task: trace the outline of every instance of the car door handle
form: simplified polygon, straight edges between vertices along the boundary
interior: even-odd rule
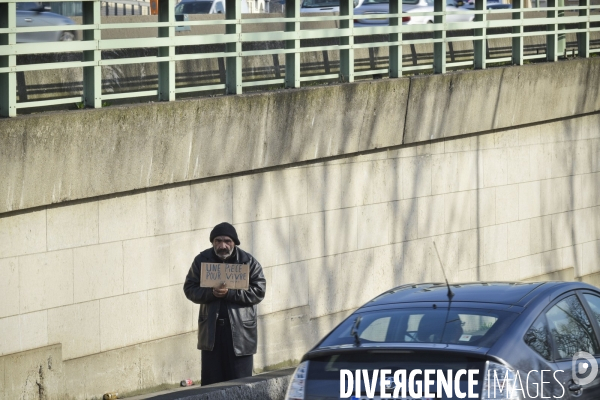
[[[31,18],[24,18],[24,21],[27,22],[31,22],[34,20]]]
[[[568,387],[570,391],[576,392],[581,390],[582,388],[582,386],[578,384],[574,383],[571,383]]]

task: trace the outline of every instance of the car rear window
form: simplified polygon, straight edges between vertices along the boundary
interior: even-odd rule
[[[448,309],[444,308],[415,308],[413,309],[396,309],[370,312],[353,315],[345,321],[321,342],[320,347],[326,347],[350,344],[355,344],[357,335],[359,343],[433,343],[456,344],[483,347],[490,347],[514,320],[518,314],[510,312],[494,310],[455,308]]]

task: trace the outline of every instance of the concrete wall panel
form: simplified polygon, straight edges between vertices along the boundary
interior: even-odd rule
[[[34,399],[40,397],[40,391],[41,389],[47,400],[60,400],[64,399],[64,379],[63,368],[60,345],[53,345],[30,351],[21,352],[3,357],[5,365],[4,386],[4,393],[5,399]]]
[[[530,148],[527,146],[517,146],[508,148],[507,161],[507,183],[512,184],[516,183],[527,182],[531,180],[531,175]]]
[[[19,257],[19,264],[20,312],[24,313],[71,304],[74,300],[73,259],[73,251],[70,249]]]
[[[268,290],[271,294],[272,300],[272,311],[275,312],[302,306],[307,306],[309,303],[309,278],[308,261],[301,262],[282,265],[271,268],[272,276],[272,280],[268,283]]]
[[[390,229],[389,227],[392,220],[390,215],[388,203],[380,203],[366,206],[358,207],[358,231],[357,238],[358,244],[357,249],[363,249],[385,245],[390,243],[389,233]],[[326,240],[330,238],[334,241],[339,239],[339,235],[334,234],[333,228],[331,234],[327,236]]]
[[[594,173],[581,175],[581,191],[582,202],[581,207],[585,208],[588,207],[592,207],[600,205],[600,196],[597,194],[600,193],[600,173]]]
[[[167,286],[170,279],[170,266],[169,235],[158,236],[133,240],[123,242],[124,260],[124,292],[127,293]]]
[[[19,335],[20,339],[20,351],[43,347],[48,345],[48,321],[47,319],[48,311],[46,310],[19,315],[20,331]]]
[[[48,250],[55,250],[98,243],[98,201],[93,201],[74,205],[67,208],[61,207],[47,209],[47,244]]]
[[[147,231],[149,235],[157,235],[191,230],[191,221],[190,214],[191,210],[190,185],[183,186],[164,190],[151,191],[147,193]]]
[[[314,318],[334,313],[335,311],[335,301],[338,292],[344,289],[335,283],[340,271],[341,255],[335,255],[333,256],[308,260],[309,294],[310,304],[310,318]]]
[[[531,233],[529,220],[510,222],[507,226],[507,257],[510,259],[522,257],[529,255],[531,253],[530,248],[531,240],[530,242]]]
[[[555,63],[530,65],[517,68],[503,68],[423,76],[412,78],[405,132],[405,142],[409,143],[494,129],[529,123],[546,121],[547,115],[562,116],[569,116],[596,111],[600,106],[600,99],[597,89],[600,85],[600,64],[590,58],[583,62],[575,64]],[[466,108],[478,118],[461,118]],[[559,74],[568,77],[557,84],[555,78]],[[531,101],[533,95],[538,101]]]
[[[598,260],[600,260],[600,240],[586,243],[582,246],[583,255],[582,266],[582,275],[590,274],[598,271]]]
[[[102,299],[100,302],[100,347],[103,352],[109,350],[144,342],[149,339],[148,306],[149,291],[145,291],[114,297]]]
[[[252,223],[252,246],[254,250],[253,256],[260,262],[263,267],[267,267],[276,265],[287,264],[290,258],[290,218],[278,218],[262,221],[257,221]]]
[[[48,310],[48,344],[62,344],[62,357],[66,360],[89,355],[100,352],[100,308],[99,301],[92,301],[61,307]]]
[[[147,230],[147,214],[146,193],[142,193],[123,196],[119,196],[98,201],[99,213],[99,239],[100,243],[120,240],[132,239],[146,236]]]
[[[484,264],[491,264],[507,260],[507,224],[503,224],[501,225],[496,225],[484,228],[483,231],[483,244]]]
[[[495,197],[496,195],[496,224],[500,224],[515,221],[519,219],[519,185],[508,185],[504,186],[496,187]]]
[[[473,266],[483,264],[483,252],[481,251],[483,238],[482,232],[481,231],[474,229],[457,233],[457,248],[458,258],[457,265],[458,271],[465,271],[473,268]],[[472,279],[476,280],[479,278],[475,277]]]
[[[170,264],[169,275],[169,285],[180,284],[182,285],[194,259],[200,252],[207,248],[212,247],[209,240],[212,228],[179,233],[169,235],[169,260]]]
[[[421,238],[437,235],[445,233],[445,218],[444,195],[422,197],[418,199],[418,236]]]
[[[0,343],[0,355],[10,354],[18,352],[22,350],[20,338],[20,318],[19,314],[14,316],[8,317],[0,319],[0,331],[3,332],[3,339]]]
[[[324,219],[324,213],[314,213],[296,216],[290,218],[290,262],[294,262],[316,257],[321,257],[325,255],[325,245],[324,230],[325,226]]]
[[[0,293],[4,293],[0,298],[0,318],[9,316],[19,314],[19,279],[18,258],[12,258],[0,259]]]
[[[267,289],[264,298],[262,302],[258,304],[258,315],[260,316],[268,314],[272,312],[273,308],[273,293],[271,289],[273,267],[268,268],[264,268],[263,271],[264,276],[267,283]]]
[[[389,227],[390,225],[389,238],[391,243],[403,242],[404,241],[416,239],[418,236],[418,199],[409,199],[407,200],[391,202],[389,206],[390,220]]]
[[[74,280],[74,303],[83,302],[123,294],[123,284],[124,280],[123,271],[123,247],[122,242],[115,242],[106,244],[76,248],[73,250]]]
[[[460,191],[444,195],[444,228],[446,232],[455,232],[471,229],[471,221],[475,219],[476,207],[476,193],[473,191]]]
[[[307,168],[307,182],[311,182],[307,187],[307,202],[308,212],[314,212],[340,208],[341,206],[342,181],[341,176],[341,165],[327,165]]]
[[[211,228],[221,222],[233,220],[233,192],[231,179],[225,179],[191,184],[191,211],[192,229]]]
[[[190,316],[192,309],[192,303],[185,297],[181,285],[176,285],[147,291],[148,311],[148,338],[161,338],[191,331],[192,323]]]
[[[347,208],[329,211],[319,214],[323,217],[324,231],[324,254],[329,255],[349,252],[357,249],[358,241],[358,235],[366,232],[358,232],[358,223],[361,218],[357,215],[361,207]],[[378,227],[384,236],[387,235],[387,224]],[[372,225],[370,228],[378,229]]]
[[[13,216],[0,218],[0,258],[42,252],[47,250],[46,243],[46,210],[41,210],[17,214]]]
[[[303,214],[307,212],[308,208],[307,203],[308,190],[307,185],[307,168],[294,168],[278,171],[270,172],[271,186],[271,192],[272,218],[278,218],[293,215]]]
[[[457,191],[459,187],[459,180],[456,179],[458,175],[458,153],[447,153],[445,154],[437,154],[432,156],[432,194],[435,195],[448,193]]]
[[[431,161],[431,157],[426,156],[403,158],[401,161],[402,174],[403,178],[402,183],[402,195],[403,199],[426,196],[430,196],[432,192],[431,183],[431,172],[432,168]]]
[[[355,163],[341,164],[341,179],[343,183],[341,190],[342,201],[342,207],[352,207],[369,204],[373,203],[373,193],[375,188],[374,179],[373,162]]]
[[[269,174],[265,173],[250,175],[233,178],[233,223],[240,223],[271,218],[272,212],[271,180]]]
[[[539,181],[534,181],[532,182],[519,184],[518,202],[519,210],[519,219],[528,219],[541,216],[541,186]]]

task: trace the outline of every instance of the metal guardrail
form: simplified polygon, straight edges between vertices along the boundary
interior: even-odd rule
[[[353,0],[341,0],[340,15],[324,16],[300,16],[300,0],[286,0],[285,18],[242,19],[239,0],[226,0],[225,20],[176,21],[174,13],[176,0],[159,0],[158,22],[130,23],[101,23],[102,0],[83,1],[83,24],[76,27],[84,33],[81,41],[44,43],[16,43],[16,33],[57,31],[63,30],[64,26],[16,28],[16,3],[26,0],[0,0],[0,116],[9,117],[16,115],[18,109],[80,103],[86,107],[99,108],[108,100],[153,96],[162,101],[174,101],[178,95],[197,92],[223,90],[227,94],[241,94],[247,87],[283,84],[287,88],[296,88],[309,81],[339,79],[343,82],[353,82],[357,76],[381,74],[394,78],[402,76],[403,72],[431,70],[435,73],[445,73],[447,68],[465,66],[484,69],[488,63],[510,63],[521,66],[526,60],[540,58],[555,61],[564,54],[566,33],[577,33],[578,57],[588,57],[599,49],[590,49],[590,33],[600,31],[600,27],[589,26],[600,21],[600,14],[591,15],[599,6],[590,4],[590,0],[579,0],[579,6],[564,6],[563,0],[548,0],[549,7],[532,9],[520,8],[523,0],[513,0],[512,19],[490,20],[487,16],[507,12],[507,10],[487,10],[486,0],[476,0],[475,10],[446,11],[446,0],[434,0],[434,13],[411,13],[411,16],[434,15],[434,24],[402,25],[401,3],[397,0],[390,0],[389,14],[361,15],[360,19],[389,18],[389,26],[353,28]],[[83,89],[82,96],[32,101],[18,101],[16,72],[83,67]],[[108,66],[158,62],[158,83],[156,89],[133,92],[102,93],[102,67]],[[225,58],[226,83],[184,87],[176,87],[176,61],[196,59]],[[285,78],[246,81],[242,80],[242,61],[244,57],[285,54]],[[339,51],[340,67],[339,73],[304,76],[300,74],[300,56],[302,52]],[[389,47],[389,68],[354,72],[354,53],[358,48]],[[431,64],[402,67],[402,45],[433,44],[433,60]],[[17,65],[17,55],[49,53],[83,52],[83,61],[56,62],[26,65]],[[113,28],[157,28],[158,36],[154,38],[102,39],[102,33]],[[472,41],[474,48],[473,61],[447,62],[446,45],[460,41]],[[513,56],[489,59],[486,50],[487,39],[511,38]],[[157,56],[110,59],[102,57],[102,52],[117,49],[150,48],[157,48]],[[176,35],[175,27],[192,25],[225,25],[225,34]],[[524,37],[546,35],[546,54],[524,55]],[[285,31],[257,32],[243,32],[244,24],[285,23]],[[223,44],[222,51],[176,54],[178,46],[209,45]],[[284,49],[243,50],[243,42],[284,41]],[[301,29],[301,22],[338,21],[338,29]],[[301,39],[338,38],[340,44],[308,47],[301,45]],[[475,14],[475,22],[446,22],[449,14]],[[355,37],[366,35],[387,35],[384,42],[355,43]],[[403,40],[403,33],[427,32],[432,34],[432,38]],[[512,33],[487,35],[487,29],[510,26]],[[472,34],[461,36],[447,36],[447,31],[472,30]],[[527,12],[546,12],[545,18],[523,18]],[[527,32],[525,27],[545,25],[547,31]],[[566,16],[564,11],[575,11],[578,15]]]

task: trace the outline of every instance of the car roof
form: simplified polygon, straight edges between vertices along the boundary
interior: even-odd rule
[[[452,302],[467,302],[488,303],[524,306],[535,298],[557,290],[566,291],[574,289],[595,289],[590,285],[579,282],[561,282],[553,281],[551,282],[482,282],[454,283],[450,285],[453,293]],[[448,290],[445,283],[423,283],[421,284],[409,284],[400,286],[383,293],[360,308],[397,303],[428,302],[448,302]]]

